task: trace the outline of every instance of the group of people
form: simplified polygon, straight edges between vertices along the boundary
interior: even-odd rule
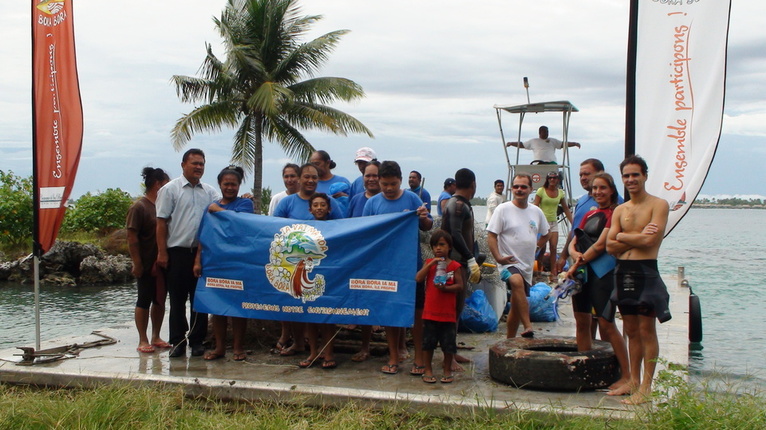
[[[557,261],[555,239],[551,244],[551,267],[562,272],[568,257],[572,257],[566,276],[582,278],[583,288],[573,301],[576,318],[578,349],[590,349],[592,315],[596,315],[603,339],[611,341],[621,365],[622,378],[613,385],[610,395],[633,394],[627,401],[637,403],[649,396],[658,348],[654,319],[668,320],[667,294],[656,270],[656,259],[669,211],[665,202],[645,192],[646,163],[638,157],[629,157],[620,165],[623,181],[632,196],[630,202],[617,206],[619,197],[614,182],[597,159],[588,159],[581,165],[580,180],[588,193],[579,200],[573,214],[565,211],[576,227]],[[207,333],[207,315],[193,310],[187,320],[186,302],[193,302],[197,279],[202,273],[197,232],[203,213],[225,210],[254,213],[252,199],[240,196],[243,170],[229,165],[218,174],[219,190],[200,181],[205,171],[205,155],[200,149],[190,149],[183,155],[181,176],[171,181],[162,169],[144,168],[145,195],[131,207],[127,223],[129,244],[139,291],[135,314],[140,352],[152,352],[159,348],[170,348],[170,357],[184,357],[188,346],[192,355],[212,360],[226,356],[226,316],[212,316],[216,347],[206,353],[203,343]],[[437,211],[442,217],[441,227],[431,234],[430,244],[435,257],[422,262],[419,243],[412,244],[417,264],[414,325],[411,329],[414,343],[414,359],[410,373],[429,383],[438,382],[431,363],[436,346],[444,352],[440,382],[450,383],[464,358],[457,354],[456,333],[468,283],[478,283],[481,277],[471,203],[476,191],[476,175],[465,167],[444,181],[444,189],[437,200]],[[409,189],[402,188],[403,174],[396,161],[379,162],[372,148],[360,148],[354,159],[362,175],[353,182],[332,173],[335,163],[326,151],[315,151],[306,165],[286,164],[281,171],[285,190],[273,196],[268,215],[301,220],[322,220],[416,211],[420,230],[432,230],[431,197],[423,187],[421,173],[412,170],[408,176]],[[545,212],[546,200],[560,199],[557,175],[551,175],[531,205],[532,177],[517,173],[510,185],[512,200],[504,203],[505,183],[498,179],[488,200],[487,230],[489,248],[510,289],[511,307],[507,322],[507,337],[515,337],[521,326],[521,336],[534,337],[527,301],[538,244],[548,242],[556,228]],[[336,368],[332,344],[334,325],[284,322],[273,352],[287,357],[309,351],[299,367],[310,367],[319,359],[323,368]],[[395,375],[408,355],[403,327],[385,327],[389,357],[381,372]],[[246,360],[243,344],[246,320],[232,317],[233,360]],[[161,340],[159,330],[164,312],[165,286],[170,297],[169,341]],[[368,360],[372,327],[362,327],[362,347],[351,361]],[[615,303],[619,306],[628,340],[629,353],[614,323]],[[153,325],[150,339],[146,334],[149,318]]]

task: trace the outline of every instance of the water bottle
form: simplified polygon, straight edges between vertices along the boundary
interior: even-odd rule
[[[447,275],[446,271],[447,265],[446,261],[442,260],[437,262],[436,272],[434,279],[434,284],[438,285],[442,285],[446,284],[447,279]]]

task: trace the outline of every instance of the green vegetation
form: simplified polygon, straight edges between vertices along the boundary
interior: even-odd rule
[[[186,398],[181,387],[111,385],[95,389],[45,389],[0,385],[0,427],[17,429],[44,428],[111,428],[152,429],[169,428],[190,429],[202,428],[345,429],[532,429],[544,428],[559,429],[757,429],[766,428],[766,399],[759,393],[712,392],[686,382],[684,370],[675,369],[658,374],[655,407],[638,406],[633,419],[610,416],[568,416],[563,409],[552,406],[547,414],[510,409],[504,412],[493,410],[480,410],[468,415],[454,416],[432,415],[426,406],[416,413],[402,406],[386,406],[381,409],[373,409],[356,402],[347,402],[341,407],[313,407],[303,404],[286,404],[269,401],[250,401],[232,402]]]
[[[225,127],[236,127],[232,155],[234,161],[253,169],[255,202],[261,200],[263,139],[276,143],[293,159],[306,161],[314,149],[299,129],[317,129],[345,136],[348,132],[373,135],[359,120],[329,105],[336,101],[353,101],[364,96],[361,86],[348,79],[336,77],[313,77],[329,56],[346,30],[333,31],[305,43],[300,40],[322,16],[301,16],[296,0],[229,0],[220,17],[213,19],[226,47],[226,57],[223,61],[216,57],[208,43],[206,57],[200,69],[200,77],[172,76],[178,96],[184,103],[194,103],[196,107],[178,120],[171,133],[173,145],[177,150],[185,146],[194,134],[202,131],[216,132]]]
[[[0,248],[11,254],[16,254],[26,246],[31,247],[33,218],[32,191],[33,193],[32,178],[24,178],[14,175],[12,171],[7,172],[0,170]]]
[[[97,194],[86,193],[69,206],[61,228],[62,233],[73,233],[77,232],[96,233],[103,235],[124,227],[127,213],[133,201],[129,193],[118,189],[111,188]]]
[[[69,206],[58,237],[63,240],[99,244],[102,238],[113,231],[124,227],[127,211],[134,200],[128,193],[117,188],[94,194],[86,193]],[[0,170],[0,251],[9,257],[14,258],[31,253],[33,220],[32,188],[32,177],[25,178]]]

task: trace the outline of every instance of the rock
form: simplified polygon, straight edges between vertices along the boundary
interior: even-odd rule
[[[99,259],[104,257],[104,252],[96,246],[91,244],[84,244],[76,242],[56,241],[54,245],[41,259],[41,272],[45,273],[60,272],[64,271],[69,273],[76,277],[80,276],[80,270],[81,262],[87,257],[92,256]]]
[[[131,272],[132,266],[132,262],[130,258],[120,255],[109,255],[98,258],[94,256],[89,256],[82,260],[79,270],[80,272],[79,283],[88,285],[95,284],[108,284],[123,283],[127,282],[133,278]]]
[[[76,286],[76,280],[72,275],[67,272],[56,272],[44,276],[41,282],[47,285],[62,287],[72,287]]]
[[[127,229],[118,229],[104,239],[102,245],[106,253],[112,255],[128,255],[129,253],[127,241]]]

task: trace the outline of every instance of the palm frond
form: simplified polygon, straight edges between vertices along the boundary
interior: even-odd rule
[[[196,108],[179,119],[171,131],[171,140],[175,149],[180,149],[190,140],[193,134],[204,131],[213,132],[220,131],[224,126],[235,127],[238,123],[239,112],[236,105],[228,100],[220,102],[207,104]]]

